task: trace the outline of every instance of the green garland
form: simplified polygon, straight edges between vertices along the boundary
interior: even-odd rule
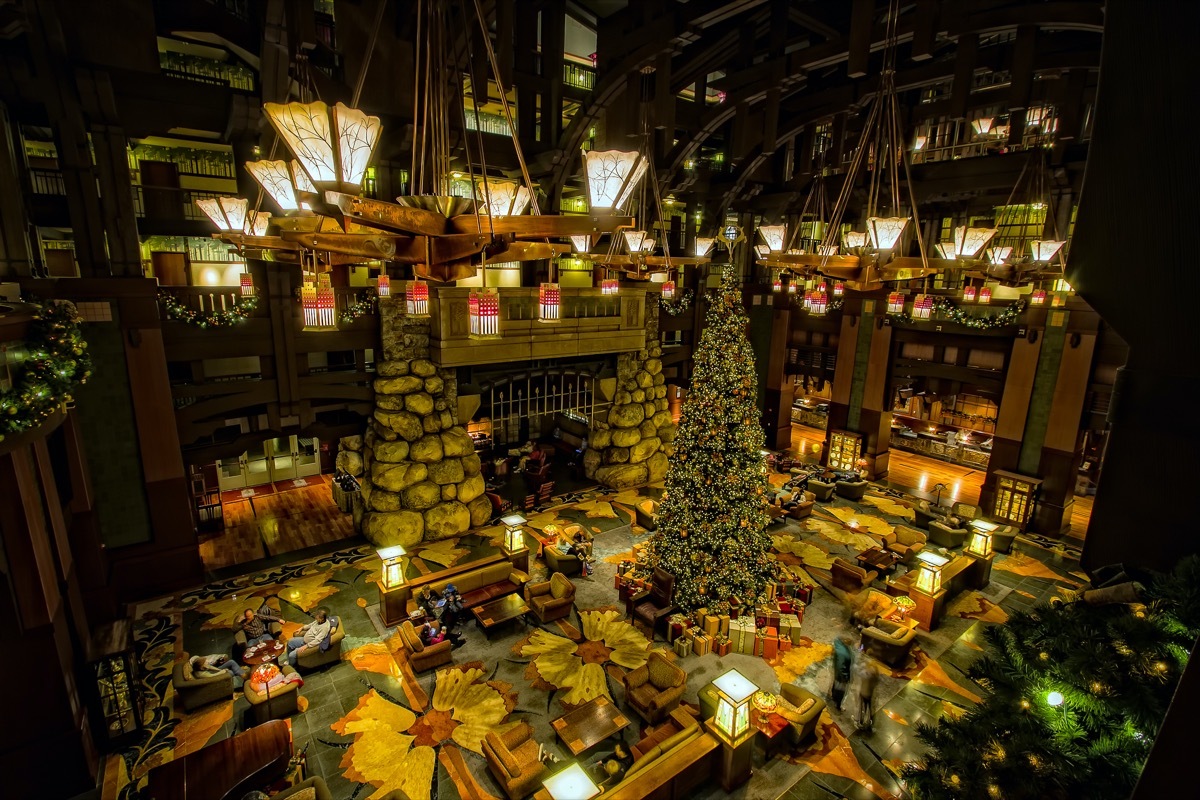
[[[373,313],[377,298],[377,293],[370,292],[363,296],[361,295],[343,311],[339,318],[340,324],[348,324],[369,313]]]
[[[947,298],[936,298],[933,303],[932,314],[942,314],[957,324],[976,329],[995,329],[1013,324],[1026,307],[1026,303],[1022,298],[1016,301],[995,315],[989,316],[970,315]],[[887,314],[890,318],[905,324],[911,324],[915,322],[925,322],[931,320],[916,320],[906,312]]]
[[[663,311],[672,316],[676,316],[682,313],[691,307],[693,296],[692,290],[685,288],[678,291],[679,296],[675,299],[667,299],[660,297],[660,305]]]
[[[91,373],[91,360],[86,351],[87,345],[79,326],[80,321],[74,304],[64,301],[36,304],[39,310],[29,330],[29,338],[24,342],[28,357],[14,366],[10,390],[0,392],[0,442],[9,434],[19,434],[43,422],[64,404],[73,402],[72,392],[76,386],[85,382]]]
[[[198,312],[184,305],[172,294],[166,291],[159,291],[158,298],[169,320],[178,321],[203,329],[221,327],[232,327],[245,321],[257,308],[259,300],[257,295],[237,297],[232,308],[220,311]]]

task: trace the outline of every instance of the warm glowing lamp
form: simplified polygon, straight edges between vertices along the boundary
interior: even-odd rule
[[[962,298],[964,302],[971,303],[975,302],[977,298],[977,290],[975,286],[971,285],[968,285],[963,287],[963,294]]]
[[[606,278],[601,280],[601,291],[602,295],[610,296],[618,294],[619,290],[619,283],[618,279]]]
[[[233,231],[244,232],[245,228],[248,208],[248,203],[246,199],[230,196],[223,196],[210,198],[202,198],[195,201],[197,205],[221,231]]]
[[[784,246],[786,235],[786,225],[768,225],[760,226],[759,231],[770,252],[780,252],[784,250]]]
[[[931,552],[921,552],[916,555],[919,562],[915,585],[917,589],[928,594],[937,594],[941,588],[941,572],[944,566],[949,563],[949,559]]]
[[[589,800],[602,792],[591,779],[581,765],[573,762],[571,765],[557,773],[545,779],[542,784],[545,790],[553,800]]]
[[[646,231],[640,230],[624,230],[622,233],[625,240],[627,250],[631,256],[641,252],[643,243],[646,237]]]
[[[261,160],[253,162],[246,162],[245,166],[249,173],[284,212],[299,211],[300,205],[296,190],[286,161],[280,160]]]
[[[378,296],[381,297],[390,297],[390,277],[385,273],[381,273],[378,278],[376,287]]]
[[[844,283],[840,281],[836,281],[833,286],[833,297],[841,297],[844,295],[845,287]]]
[[[628,200],[637,183],[648,170],[648,160],[638,152],[617,150],[601,151],[592,150],[583,152],[585,182],[592,211],[621,209]]]
[[[1042,263],[1049,262],[1060,250],[1065,245],[1065,241],[1033,240],[1030,244],[1031,257],[1034,262]]]
[[[500,521],[505,526],[504,535],[504,547],[510,554],[518,552],[527,547],[522,526],[528,521],[522,515],[515,513],[502,517]]]
[[[844,234],[844,244],[847,249],[865,248],[867,241],[867,232],[849,231]]]
[[[676,285],[673,279],[668,278],[667,280],[663,282],[661,289],[661,295],[663,299],[674,299],[676,292]]]
[[[966,258],[974,258],[980,251],[994,237],[997,232],[995,228],[982,228],[963,226],[954,228],[954,252],[956,256]]]
[[[641,247],[641,251],[644,253],[652,253],[657,245],[656,237],[647,236],[642,242]]]
[[[928,142],[928,136],[919,135],[914,138],[913,151],[922,151]]]
[[[1031,305],[1044,305],[1045,303],[1047,294],[1045,290],[1041,289],[1036,289],[1031,294],[1030,301]]]
[[[989,247],[986,252],[988,262],[993,265],[1002,265],[1008,258],[1011,254],[1013,248],[1009,246]]]
[[[406,554],[405,548],[401,544],[377,550],[377,554],[382,563],[382,585],[385,590],[391,590],[403,586],[405,582],[403,559]]]
[[[904,312],[905,296],[902,292],[892,292],[888,294],[887,303],[887,313],[892,314],[899,314]]]
[[[980,289],[979,296],[979,304],[987,304],[991,302],[992,291],[989,287],[985,286]]]
[[[254,287],[253,278],[251,274],[247,273],[242,273],[240,276],[240,288],[242,296],[253,296],[255,292]]]
[[[476,181],[475,195],[481,209],[485,209],[492,216],[513,216],[523,214],[530,204],[531,196],[528,188],[514,181],[481,178]]]
[[[730,739],[736,739],[748,731],[750,723],[749,716],[750,700],[759,689],[739,672],[733,669],[714,680],[713,684],[717,692],[717,708],[715,718],[715,725],[720,732]]]
[[[867,221],[867,227],[873,247],[878,250],[891,250],[896,247],[906,227],[908,221],[908,217],[898,217],[888,218],[870,217]]]
[[[992,537],[992,531],[973,526],[974,529],[965,549],[968,553],[985,559],[993,553]]]
[[[935,250],[940,258],[951,260],[955,259],[954,242],[939,242],[934,247]]]
[[[789,280],[788,289],[788,294],[794,295],[797,294],[797,284],[793,280]]]
[[[540,284],[539,291],[539,320],[543,322],[558,322],[560,318],[560,306],[561,296],[559,284],[545,282]]]
[[[382,130],[380,119],[338,102],[331,110],[324,102],[317,101],[310,103],[265,103],[263,107],[268,119],[317,189],[340,191],[351,194],[359,194],[367,167]]]
[[[407,315],[414,317],[425,317],[429,315],[429,290],[426,281],[414,280],[407,282],[405,293]]]
[[[755,247],[755,251],[759,258],[767,258],[770,254],[770,249],[769,245],[764,244],[760,244]]]
[[[695,255],[698,257],[706,257],[712,249],[716,241],[715,237],[697,237],[695,241]]]
[[[931,318],[933,310],[934,296],[926,294],[920,294],[915,298],[914,302],[912,315],[914,319],[923,320],[927,320]]]
[[[983,117],[972,121],[972,127],[977,135],[986,135],[990,133],[994,125],[995,121],[993,117]]]
[[[814,291],[808,305],[809,312],[815,315],[825,315],[828,305],[828,296],[825,292],[819,291]]]
[[[574,253],[587,253],[591,245],[591,236],[587,234],[575,235],[570,236]]]
[[[493,289],[480,289],[471,292],[468,297],[469,325],[470,335],[476,337],[490,337],[499,335],[499,294]]]
[[[773,279],[772,286],[772,292],[782,292],[782,280],[780,275],[776,274]]]

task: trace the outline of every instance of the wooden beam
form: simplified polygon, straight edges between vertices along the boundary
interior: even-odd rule
[[[915,11],[914,16],[910,58],[915,61],[923,61],[932,58],[934,45],[936,40],[937,6],[935,0],[918,0]]]
[[[1010,110],[1023,109],[1028,108],[1033,83],[1036,52],[1037,30],[1034,26],[1022,26],[1018,28],[1013,50],[1008,106]]]
[[[853,0],[850,32],[848,43],[847,76],[853,79],[864,77],[867,73],[872,33],[874,27],[875,5],[874,0]]]
[[[965,119],[973,84],[973,77],[977,59],[979,38],[977,33],[966,33],[959,36],[955,64],[955,70],[951,93],[949,116],[955,119]]]

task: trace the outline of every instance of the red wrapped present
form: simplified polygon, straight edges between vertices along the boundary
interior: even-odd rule
[[[728,655],[731,649],[731,641],[726,637],[721,637],[714,641],[713,648],[717,655],[721,657]]]
[[[781,638],[779,642],[779,651],[784,652],[789,651],[793,647],[792,643],[789,639],[785,638]]]
[[[758,654],[768,660],[772,660],[776,658],[778,654],[779,639],[776,627],[768,627],[759,631],[755,641],[762,641],[762,651]]]

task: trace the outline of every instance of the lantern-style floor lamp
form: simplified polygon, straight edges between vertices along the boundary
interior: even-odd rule
[[[386,626],[391,627],[398,625],[408,618],[407,605],[410,592],[405,580],[404,569],[404,558],[406,552],[403,546],[397,545],[378,550],[377,553],[382,563],[380,586],[380,607],[382,620]]]
[[[520,513],[512,513],[501,518],[501,522],[505,525],[503,551],[505,556],[511,561],[515,569],[528,574],[529,570],[529,551],[526,541],[523,527],[527,521]]]
[[[964,551],[966,555],[972,559],[973,563],[969,569],[968,580],[971,589],[982,589],[988,585],[995,555],[992,540],[993,533],[999,526],[994,523],[981,519],[975,519],[968,523],[971,533]]]
[[[908,595],[916,604],[911,616],[922,630],[930,631],[936,628],[944,611],[947,591],[942,585],[942,570],[951,560],[932,552],[923,551],[917,554],[918,563],[915,582]]]
[[[718,763],[717,778],[724,791],[729,792],[746,782],[751,777],[753,756],[753,742],[757,729],[750,724],[750,703],[759,688],[734,668],[712,681],[717,695],[717,708],[715,716],[704,723],[721,744],[721,753]]]

